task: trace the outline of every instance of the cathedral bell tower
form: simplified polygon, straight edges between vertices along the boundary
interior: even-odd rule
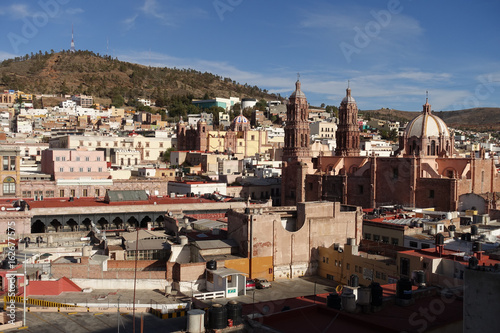
[[[346,90],[346,96],[342,101],[339,110],[339,122],[336,134],[336,143],[335,156],[360,156],[359,126],[357,120],[358,114],[358,110],[355,99],[351,95],[351,91],[349,87]]]
[[[305,201],[305,175],[311,162],[310,151],[310,130],[308,120],[308,103],[305,95],[301,90],[301,82],[297,80],[295,90],[289,98],[289,102],[287,105],[287,118],[285,128],[285,141],[283,151],[282,183],[281,190],[282,188],[281,199],[282,205],[296,205],[296,203]]]

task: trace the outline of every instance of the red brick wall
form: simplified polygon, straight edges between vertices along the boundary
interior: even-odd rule
[[[108,271],[102,271],[101,266],[88,263],[88,258],[82,257],[81,263],[52,263],[51,274],[57,279],[62,277],[90,279],[134,279],[134,269],[135,261],[108,261]],[[138,261],[137,264],[138,269],[137,274],[137,279],[166,279],[166,271],[141,271],[139,270],[154,265],[158,265],[158,262],[152,261]],[[130,269],[126,271],[120,270],[115,270],[118,268],[127,268]]]

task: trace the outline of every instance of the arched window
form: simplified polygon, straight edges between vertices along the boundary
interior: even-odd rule
[[[14,178],[10,177],[6,177],[3,182],[3,195],[15,195],[16,191],[16,183]]]
[[[432,140],[431,143],[431,148],[430,148],[431,150],[430,155],[434,156],[436,153],[436,144],[434,140]]]

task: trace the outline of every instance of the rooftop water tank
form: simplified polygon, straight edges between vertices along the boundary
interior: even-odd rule
[[[213,304],[211,308],[209,310],[209,327],[214,330],[219,329],[223,329],[227,327],[228,320],[227,311],[226,307],[225,307],[220,304]]]
[[[478,226],[476,225],[472,225],[471,228],[471,235],[478,235]]]
[[[396,290],[396,297],[400,299],[406,300],[410,300],[412,297],[412,285],[411,281],[407,278],[401,278],[401,279],[397,281]]]
[[[226,304],[227,311],[227,315],[228,321],[230,318],[233,322],[234,327],[243,323],[242,310],[242,304],[236,301],[232,300]]]
[[[350,277],[349,282],[349,286],[354,287],[358,287],[359,285],[359,279],[357,275],[356,274],[352,274]]]
[[[348,294],[342,293],[341,298],[342,307],[345,311],[350,312],[355,312],[356,308],[356,298],[354,294]]]
[[[342,305],[341,301],[341,297],[335,292],[329,294],[326,299],[327,305],[327,307],[339,310],[341,309]]]
[[[211,260],[206,263],[206,268],[209,270],[216,270],[217,268],[217,262],[215,260]]]
[[[188,316],[187,321],[187,331],[191,333],[205,333],[204,320],[205,311],[198,309],[192,309],[194,310],[189,310],[187,313]]]
[[[371,289],[371,305],[374,306],[378,307],[382,306],[383,298],[383,289],[380,285],[379,283],[374,282],[370,285]]]
[[[371,288],[369,287],[363,287],[358,290],[358,298],[357,300],[358,304],[363,305],[370,305],[371,303]]]

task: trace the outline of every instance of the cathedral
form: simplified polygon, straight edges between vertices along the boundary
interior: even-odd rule
[[[307,102],[299,81],[287,107],[287,120],[285,130],[285,146],[283,156],[282,205],[291,205],[305,201],[336,201],[346,204],[370,208],[396,204],[412,207],[427,208],[431,207],[441,211],[450,211],[470,209],[465,198],[470,193],[484,195],[500,191],[500,180],[493,159],[486,159],[483,152],[477,158],[473,152],[471,157],[459,157],[454,155],[454,139],[444,121],[432,114],[431,107],[427,100],[420,115],[410,121],[399,141],[399,149],[390,157],[360,156],[359,128],[357,124],[358,108],[349,88],[339,108],[339,122],[336,136],[337,146],[334,156],[321,156],[312,159],[309,155],[309,140],[304,140],[305,135],[309,134],[307,120]]]
[[[268,143],[267,132],[264,130],[256,130],[251,128],[249,120],[241,114],[234,118],[228,131],[213,130],[202,117],[193,129],[189,126],[181,119],[177,125],[176,136],[177,134],[177,149],[180,151],[224,152],[242,158],[268,152],[273,147]]]

